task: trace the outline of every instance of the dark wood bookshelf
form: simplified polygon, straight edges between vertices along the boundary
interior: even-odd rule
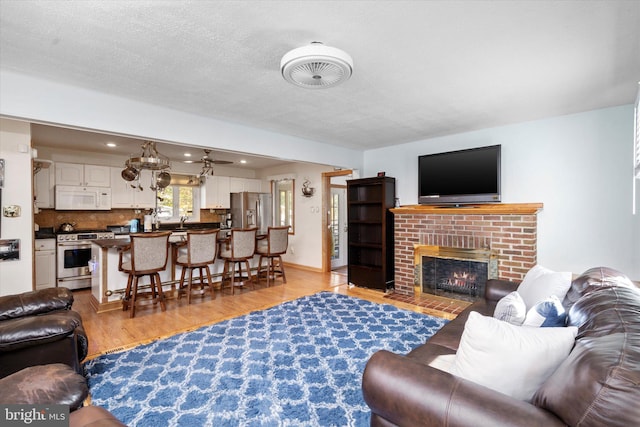
[[[389,210],[394,207],[395,195],[395,178],[389,177],[376,177],[370,178],[347,180],[348,218],[348,282],[357,286],[385,290],[394,287],[394,224],[393,215]]]

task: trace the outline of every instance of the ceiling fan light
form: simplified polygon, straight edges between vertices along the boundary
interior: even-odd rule
[[[351,77],[353,69],[353,61],[350,55],[343,51],[334,47],[326,46],[319,42],[314,42],[309,45],[294,49],[285,54],[281,61],[281,72],[284,79],[290,83],[302,87],[312,89],[319,89],[335,86],[347,80]]]

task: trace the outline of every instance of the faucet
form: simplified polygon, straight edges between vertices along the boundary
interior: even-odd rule
[[[181,216],[180,219],[179,227],[182,228],[184,228],[184,222],[190,217],[186,216]]]

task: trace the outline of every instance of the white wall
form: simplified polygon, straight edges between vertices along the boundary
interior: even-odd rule
[[[383,171],[396,178],[396,192],[402,205],[417,204],[417,159],[419,155],[487,145],[502,144],[502,187],[503,203],[543,202],[544,208],[538,218],[538,262],[550,268],[578,273],[595,266],[608,266],[618,269],[636,280],[640,279],[640,214],[633,216],[631,212],[632,181],[633,107],[629,105],[437,138],[390,147],[366,151],[364,157],[365,168],[363,176],[375,176],[376,172]]]
[[[350,168],[361,168],[363,154],[359,151],[226,122],[84,89],[25,76],[0,69],[0,116],[50,124],[62,125],[160,141],[173,142],[298,161],[318,163]]]
[[[321,177],[322,173],[332,171],[333,167],[313,164],[298,163],[298,164],[278,166],[261,170],[259,177],[266,180],[270,176],[286,175],[294,178],[295,234],[289,237],[289,249],[283,257],[284,262],[306,266],[321,270],[322,266],[322,210]],[[303,196],[301,190],[304,179],[309,179],[311,187],[315,188],[315,194],[308,198]]]
[[[0,215],[0,239],[20,239],[20,260],[0,262],[0,295],[4,295],[24,292],[33,290],[33,226],[32,171],[30,145],[30,129],[28,123],[10,120],[0,119],[0,158],[5,159],[5,181],[2,190],[1,206],[18,205],[21,209],[21,217],[9,218]]]

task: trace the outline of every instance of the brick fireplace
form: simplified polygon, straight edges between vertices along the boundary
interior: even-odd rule
[[[483,253],[488,266],[488,278],[495,277],[508,280],[521,281],[528,270],[537,263],[537,214],[542,208],[542,204],[488,204],[455,208],[418,205],[391,209],[394,215],[395,261],[395,293],[410,295],[422,292],[422,256],[438,258],[440,252],[445,254],[444,258],[464,259],[458,254],[467,253],[472,261]],[[457,252],[455,256],[448,255],[453,251]],[[454,284],[459,282],[454,278]]]

